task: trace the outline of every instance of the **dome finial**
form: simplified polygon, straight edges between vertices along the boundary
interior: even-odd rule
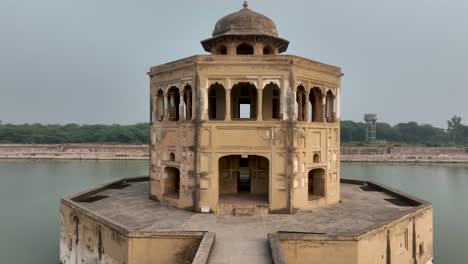
[[[243,6],[244,8],[248,8],[248,4],[247,1],[244,1]]]

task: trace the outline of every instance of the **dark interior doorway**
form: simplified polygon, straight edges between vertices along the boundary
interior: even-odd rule
[[[237,192],[246,192],[250,193],[251,191],[251,179],[250,175],[248,157],[243,157],[242,155],[239,161],[239,169],[237,177]]]
[[[222,157],[219,160],[219,201],[222,203],[237,203],[260,204],[268,204],[269,182],[269,160],[264,157],[253,155],[231,155]]]

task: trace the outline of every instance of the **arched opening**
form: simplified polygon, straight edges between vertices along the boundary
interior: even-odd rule
[[[232,119],[256,119],[257,113],[257,92],[256,87],[252,83],[242,82],[234,85],[231,91],[231,111]]]
[[[235,203],[239,202],[244,203],[268,204],[269,182],[269,163],[268,159],[260,156],[252,155],[232,155],[228,156],[222,157],[219,160],[219,199],[221,203]]]
[[[334,106],[335,97],[332,92],[332,91],[329,90],[326,95],[326,120],[328,123],[332,123],[335,122],[335,113]]]
[[[308,172],[308,196],[309,200],[313,200],[325,197],[325,173],[324,169],[314,169]]]
[[[237,55],[252,55],[254,54],[254,50],[253,46],[246,43],[245,43],[238,45],[236,51]]]
[[[263,54],[266,55],[270,55],[274,54],[274,51],[272,47],[268,45],[264,46],[263,50]]]
[[[168,99],[168,103],[169,121],[178,121],[179,119],[179,112],[180,96],[179,91],[177,87],[171,87],[168,91],[168,96],[167,94]]]
[[[208,90],[208,108],[209,120],[224,120],[225,118],[225,92],[224,88],[221,84],[215,83],[216,84],[212,84]]]
[[[169,160],[171,161],[175,161],[175,154],[171,152],[169,155]]]
[[[320,157],[318,153],[314,154],[313,158],[313,162],[316,163],[320,163]]]
[[[185,110],[185,116],[186,120],[192,120],[192,101],[193,103],[192,96],[192,89],[190,85],[186,85],[184,89],[184,93],[183,97]]]
[[[263,119],[266,120],[278,120],[280,117],[280,89],[277,84],[271,83],[263,88],[262,111]]]
[[[227,47],[224,45],[222,45],[218,47],[215,54],[220,55],[226,55],[227,53]]]
[[[158,121],[163,121],[164,117],[164,94],[162,90],[159,90],[157,94],[157,97],[156,114]]]
[[[306,119],[306,107],[305,88],[301,85],[297,87],[296,97],[297,107],[297,121],[305,121]]]
[[[421,242],[419,245],[419,254],[422,255],[424,254],[424,242]]]
[[[310,94],[309,93],[310,113],[311,121],[314,122],[323,122],[322,111],[323,106],[322,101],[323,96],[321,91],[318,87],[314,87],[313,89],[312,87]]]
[[[164,171],[165,173],[164,182],[164,186],[163,195],[166,196],[179,199],[180,193],[180,173],[179,169],[172,167],[166,167]]]

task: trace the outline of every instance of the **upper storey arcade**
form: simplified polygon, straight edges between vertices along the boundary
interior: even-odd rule
[[[324,64],[296,56],[288,55],[266,56],[225,56],[199,55],[151,68],[149,74],[151,78],[151,94],[152,102],[151,123],[193,121],[277,121],[290,120],[299,122],[334,123],[339,119],[339,105],[341,68]]]

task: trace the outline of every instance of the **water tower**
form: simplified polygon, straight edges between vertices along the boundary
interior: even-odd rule
[[[377,115],[375,114],[365,114],[364,117],[364,119],[367,125],[366,136],[366,142],[371,143],[375,142],[376,140],[376,127]]]

